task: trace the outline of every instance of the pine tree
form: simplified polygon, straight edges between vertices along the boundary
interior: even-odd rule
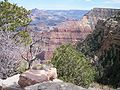
[[[27,27],[31,21],[31,20],[28,16],[30,13],[31,12],[22,7],[18,7],[16,4],[12,4],[9,2],[7,1],[9,0],[3,0],[5,1],[0,1],[0,31],[7,33],[10,32],[10,33],[13,32],[18,32],[12,37],[16,38],[14,39],[19,38],[15,36],[19,36],[20,39],[16,39],[21,42],[26,42],[26,40],[28,41],[31,39],[27,37],[30,35],[28,34],[27,30],[20,30],[20,28],[25,27]]]
[[[71,45],[63,45],[58,48],[57,49],[54,54],[52,60],[51,60],[53,65],[57,68],[58,72],[58,77],[63,80],[67,82],[70,82],[75,84],[78,85],[85,87],[87,87],[94,81],[95,71],[94,67],[92,67],[92,66],[89,61],[90,60],[87,60],[85,56],[81,53],[77,52]]]

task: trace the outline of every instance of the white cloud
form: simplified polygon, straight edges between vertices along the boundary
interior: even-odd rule
[[[112,3],[120,3],[120,0],[110,0],[108,1],[103,2],[105,3],[109,3],[107,4]]]

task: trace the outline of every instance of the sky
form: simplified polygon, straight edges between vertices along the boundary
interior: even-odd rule
[[[17,5],[22,6],[29,10],[36,8],[44,10],[89,10],[93,8],[115,8],[120,9],[120,0],[7,0],[12,3],[16,3]]]

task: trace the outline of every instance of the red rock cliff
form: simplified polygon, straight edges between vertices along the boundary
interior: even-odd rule
[[[99,8],[95,8],[93,9],[85,15],[83,17],[81,21],[72,20],[63,22],[64,23],[61,23],[55,27],[50,31],[46,31],[41,33],[37,33],[39,37],[44,37],[48,39],[48,42],[43,44],[42,47],[43,48],[45,49],[45,57],[46,61],[47,59],[51,59],[52,55],[52,54],[56,48],[60,46],[61,44],[70,43],[75,45],[78,41],[81,41],[82,42],[87,36],[89,34],[94,30],[95,26],[96,25],[98,20],[101,19],[106,19],[116,14],[116,11],[118,11],[118,9],[111,9]]]

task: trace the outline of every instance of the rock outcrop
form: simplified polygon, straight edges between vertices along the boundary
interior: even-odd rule
[[[18,84],[22,87],[24,87],[36,84],[37,83],[42,83],[43,82],[52,80],[57,78],[57,72],[56,68],[51,68],[48,70],[29,70],[20,75],[20,80],[19,78]]]
[[[78,45],[79,48],[78,49],[82,52],[88,57],[91,58],[89,57],[93,58],[91,62],[98,68],[99,74],[98,82],[109,85],[113,85],[115,88],[119,86],[120,86],[120,82],[119,78],[120,78],[119,72],[120,66],[119,59],[120,61],[120,19],[120,15],[117,14],[112,17],[107,19],[108,20],[100,20],[98,21],[96,27],[95,25],[95,29],[92,34],[88,35],[84,42]]]
[[[120,11],[120,9],[116,9],[106,8],[93,8],[93,9],[83,16],[82,22],[84,23],[87,22],[90,26],[92,29],[93,30],[94,30],[96,25],[99,19],[100,20],[105,20],[117,14],[118,11]]]

